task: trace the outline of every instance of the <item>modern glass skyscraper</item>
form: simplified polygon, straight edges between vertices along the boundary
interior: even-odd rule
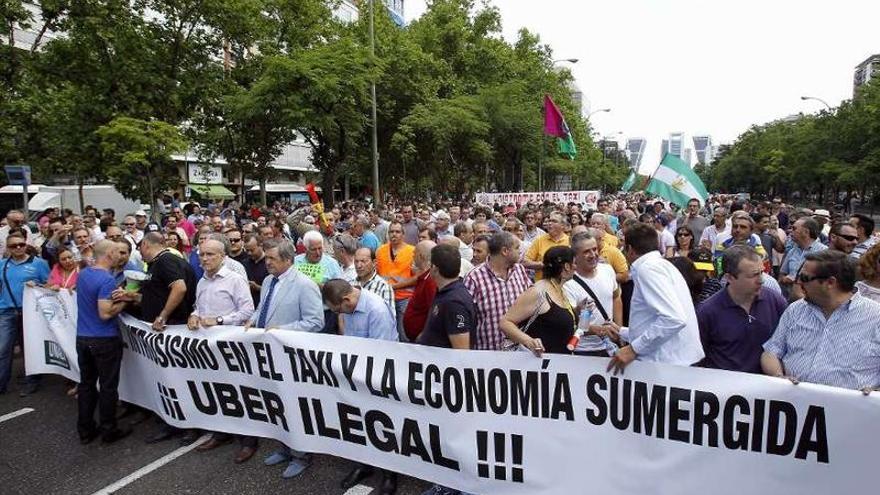
[[[696,154],[697,163],[702,163],[709,166],[714,160],[715,151],[711,136],[707,135],[693,135],[694,150]]]
[[[631,165],[634,170],[639,170],[646,147],[647,142],[646,138],[636,137],[634,138],[629,138],[626,143],[626,150],[628,154],[628,158]]]

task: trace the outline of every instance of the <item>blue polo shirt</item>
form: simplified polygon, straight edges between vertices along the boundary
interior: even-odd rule
[[[116,279],[109,271],[89,266],[81,271],[77,280],[77,337],[116,337],[118,333],[118,325],[116,316],[107,320],[102,320],[99,315],[98,304],[99,300],[110,300],[112,293],[117,287]]]
[[[772,336],[781,316],[786,308],[786,302],[778,292],[762,287],[752,305],[750,312],[746,312],[732,300],[726,288],[718,292],[698,307],[697,316],[701,340],[705,355],[704,359],[700,364],[705,367],[753,373],[761,373],[760,357],[763,351],[763,344]]]
[[[26,282],[31,281],[42,284],[47,281],[50,271],[48,263],[40,257],[30,257],[21,262],[16,262],[11,257],[0,260],[0,309],[8,309],[21,308],[24,288]]]

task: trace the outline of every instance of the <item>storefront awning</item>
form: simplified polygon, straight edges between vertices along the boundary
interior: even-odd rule
[[[234,199],[236,195],[232,191],[221,185],[191,184],[188,186],[203,198],[216,199]]]

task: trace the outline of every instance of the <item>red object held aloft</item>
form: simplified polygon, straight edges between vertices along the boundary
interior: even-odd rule
[[[306,185],[306,189],[308,193],[310,200],[312,204],[316,204],[320,202],[320,200],[315,189],[315,187],[313,183],[309,183]]]

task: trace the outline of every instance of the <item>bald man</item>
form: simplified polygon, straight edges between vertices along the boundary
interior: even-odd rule
[[[419,242],[416,246],[413,264],[413,270],[417,275],[416,285],[412,296],[403,316],[403,325],[405,333],[401,340],[413,342],[423,329],[437,290],[436,284],[430,275],[431,251],[437,243],[427,240]]]

